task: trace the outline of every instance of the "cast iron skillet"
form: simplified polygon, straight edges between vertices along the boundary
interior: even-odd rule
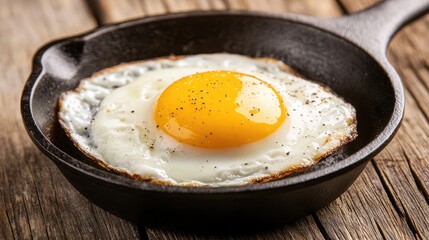
[[[223,222],[257,223],[269,221],[289,222],[308,214],[330,203],[348,188],[364,168],[367,162],[389,142],[398,128],[403,115],[404,101],[403,89],[399,77],[385,56],[386,47],[393,34],[406,23],[423,14],[429,7],[429,0],[389,0],[358,14],[327,20],[323,20],[304,16],[235,11],[219,11],[182,13],[150,17],[103,27],[82,35],[53,42],[41,48],[34,58],[33,70],[23,90],[21,108],[23,119],[29,135],[40,150],[48,156],[77,190],[95,204],[123,218],[150,222],[191,219],[201,224],[218,219]],[[273,57],[282,60],[310,79],[323,82],[357,108],[359,137],[340,151],[306,172],[273,182],[245,186],[212,188],[196,188],[164,186],[135,181],[107,171],[95,165],[72,145],[59,126],[56,115],[58,98],[62,92],[75,88],[80,80],[99,70],[121,63],[175,54],[181,55],[225,52],[256,56]]]

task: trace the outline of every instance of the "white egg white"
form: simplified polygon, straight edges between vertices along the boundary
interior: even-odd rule
[[[323,86],[288,73],[286,65],[279,61],[262,59],[255,59],[244,56],[229,54],[203,54],[174,59],[164,58],[122,65],[108,69],[88,79],[83,80],[77,89],[63,94],[60,101],[59,121],[74,143],[87,155],[109,169],[143,180],[166,184],[188,186],[216,186],[239,185],[266,181],[281,178],[293,172],[304,170],[356,137],[356,117],[355,110],[352,106]],[[229,70],[253,75],[272,85],[280,94],[287,109],[288,116],[282,126],[272,134],[261,140],[240,146],[221,149],[206,149],[192,146],[178,142],[158,128],[153,116],[153,112],[158,96],[173,82],[187,75],[212,70]]]

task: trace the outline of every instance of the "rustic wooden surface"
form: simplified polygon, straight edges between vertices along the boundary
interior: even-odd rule
[[[404,29],[394,38],[388,51],[389,57],[401,76],[406,87],[406,110],[403,123],[395,138],[382,152],[371,161],[356,182],[338,199],[323,209],[292,224],[266,231],[220,235],[215,233],[204,234],[145,227],[119,219],[91,204],[71,187],[52,163],[38,151],[26,134],[21,121],[19,110],[19,99],[23,85],[30,71],[32,55],[39,46],[48,41],[86,31],[100,25],[149,15],[180,11],[219,9],[245,9],[275,12],[291,12],[322,17],[333,17],[358,11],[374,4],[375,0],[164,0],[31,0],[0,0],[0,70],[2,74],[0,92],[0,239],[190,239],[221,239],[225,238],[256,239],[429,239],[429,43],[429,16],[420,19]]]

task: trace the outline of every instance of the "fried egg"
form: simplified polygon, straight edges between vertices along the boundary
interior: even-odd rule
[[[77,89],[65,93],[60,97],[59,121],[72,141],[81,151],[107,169],[141,180],[168,185],[191,186],[209,186],[213,187],[256,183],[279,179],[292,173],[307,169],[355,138],[357,134],[355,109],[325,86],[303,79],[281,61],[265,58],[253,58],[232,54],[201,54],[190,56],[161,58],[119,65],[102,71],[87,79],[82,80]]]

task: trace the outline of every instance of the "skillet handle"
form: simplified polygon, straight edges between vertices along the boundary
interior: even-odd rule
[[[363,11],[349,15],[333,19],[327,20],[327,25],[330,30],[347,38],[361,47],[370,51],[377,56],[380,54],[384,57],[387,46],[393,36],[401,27],[427,13],[429,9],[429,0],[385,0]]]

